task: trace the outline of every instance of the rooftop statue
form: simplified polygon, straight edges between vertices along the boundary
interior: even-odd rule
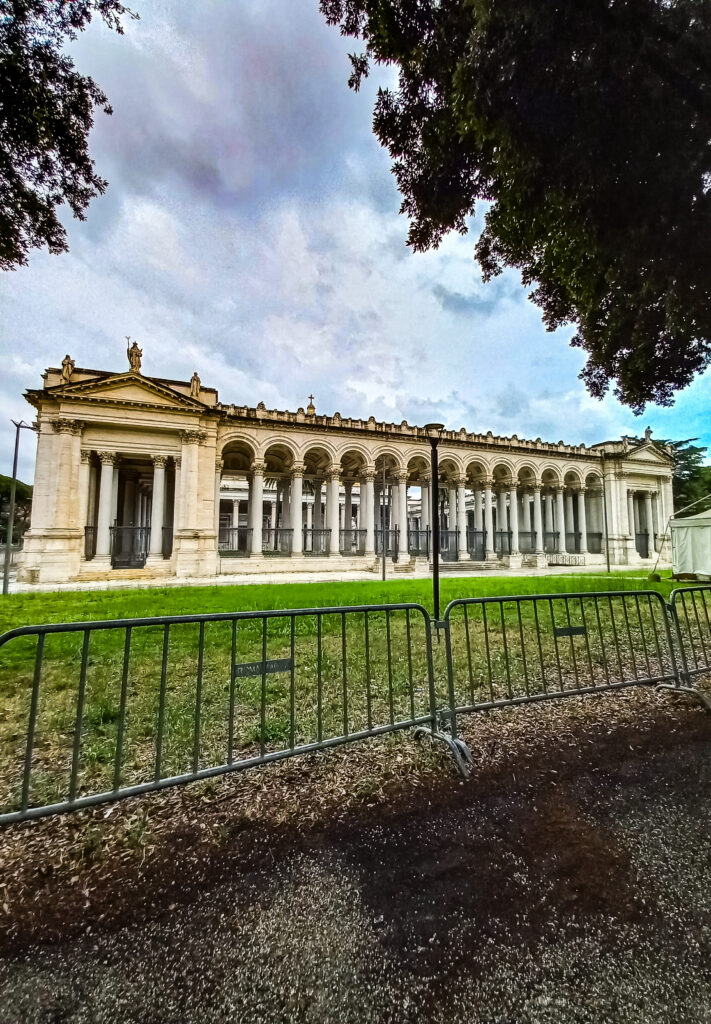
[[[75,365],[75,361],[70,358],[69,354],[66,354],[62,362],[62,368],[61,375],[63,383],[67,383],[70,381]]]
[[[128,357],[131,372],[140,373],[141,369],[142,349],[139,348],[137,342],[135,340],[127,349],[127,359]],[[129,336],[126,339],[129,343],[131,340]]]

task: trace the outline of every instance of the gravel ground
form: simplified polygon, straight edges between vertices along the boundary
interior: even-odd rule
[[[203,888],[193,900],[137,925],[38,948],[0,962],[0,1021],[9,1024],[40,1022],[138,1022],[216,1024],[220,1022],[363,1022],[448,1022],[455,1019],[492,1024],[575,1022],[656,1024],[711,1021],[711,818],[709,814],[710,740],[679,746],[644,761],[632,759],[608,776],[601,770],[527,796],[524,791],[476,797],[457,807],[339,833],[277,858],[265,851],[262,864],[233,880]]]

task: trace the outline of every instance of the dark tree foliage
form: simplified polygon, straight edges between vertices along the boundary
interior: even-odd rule
[[[88,150],[88,137],[96,106],[111,114],[107,98],[90,77],[78,74],[70,57],[62,53],[62,46],[86,28],[96,14],[111,28],[122,33],[121,17],[134,15],[118,0],[0,0],[0,269],[11,269],[26,263],[30,249],[45,246],[53,253],[67,251],[66,233],[57,217],[57,208],[66,202],[75,217],[84,220],[84,211],[93,197],[104,192],[108,183],[96,174]]]
[[[19,541],[28,527],[30,520],[33,487],[18,480],[16,484],[14,524],[13,533],[13,542]],[[11,482],[11,478],[0,474],[0,543],[5,543],[8,530]]]
[[[711,494],[711,466],[704,464],[707,448],[693,444],[699,438],[691,438],[677,441],[668,440],[656,441],[656,444],[670,448],[675,460],[675,466],[672,483],[675,509],[679,511]],[[689,510],[690,515],[706,506],[699,503],[698,508]]]
[[[614,380],[616,396],[638,412],[650,400],[667,406],[711,358],[711,0],[361,0],[321,0],[322,13],[345,34],[365,41],[365,53],[352,55],[350,85],[357,89],[372,60],[397,67],[398,88],[379,91],[374,114],[374,132],[391,155],[404,211],[411,219],[408,241],[415,251],[435,247],[449,230],[463,232],[478,199],[491,203],[475,253],[487,281],[508,266],[519,269],[550,330],[570,322],[577,327],[572,343],[588,354],[582,377],[593,396],[602,397]]]

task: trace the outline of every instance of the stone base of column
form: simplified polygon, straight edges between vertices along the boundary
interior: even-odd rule
[[[152,553],[148,555],[145,563],[147,567],[156,568],[164,566],[170,567],[171,559],[164,559],[162,553]]]
[[[512,552],[508,557],[507,563],[509,568],[519,568],[523,565],[523,560],[520,552]]]
[[[468,550],[466,551],[459,551],[457,561],[471,561],[471,556]]]
[[[493,564],[498,563],[499,560],[495,550],[485,551],[485,562],[488,564]]]
[[[542,552],[536,552],[526,556],[525,561],[526,565],[533,568],[545,568],[548,566],[548,562],[546,554]]]

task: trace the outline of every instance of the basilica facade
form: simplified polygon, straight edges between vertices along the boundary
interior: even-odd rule
[[[483,567],[610,564],[616,566],[651,565],[658,555],[666,562],[666,524],[673,511],[671,482],[674,463],[670,453],[649,438],[606,441],[590,447],[444,429],[439,434],[439,503],[433,510],[430,439],[424,427],[317,413],[312,401],[294,412],[220,402],[216,389],[204,386],[195,372],[190,382],[144,376],[141,351],[135,343],[127,350],[129,369],[119,373],[77,368],[69,356],[43,374],[43,386],[25,393],[37,412],[38,440],[31,525],[26,535],[17,576],[21,582],[44,584],[154,576],[199,578],[270,571],[376,569],[383,554],[404,574],[431,562],[433,514],[439,516],[442,565],[462,572]]]

